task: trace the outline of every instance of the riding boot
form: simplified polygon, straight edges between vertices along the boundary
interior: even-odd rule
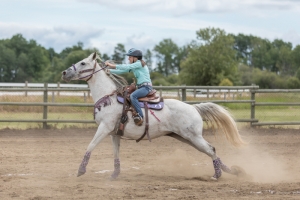
[[[143,119],[137,112],[136,114],[132,116],[136,125],[141,126],[143,123]]]

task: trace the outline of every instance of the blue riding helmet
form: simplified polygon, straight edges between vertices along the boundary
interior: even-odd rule
[[[131,48],[126,55],[129,56],[138,57],[142,57],[143,56],[141,51],[134,48]]]

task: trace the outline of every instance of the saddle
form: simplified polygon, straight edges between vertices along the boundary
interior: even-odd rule
[[[146,96],[138,99],[140,102],[144,102],[155,103],[160,101],[160,97],[158,96],[156,96],[156,92],[158,92],[154,89],[152,89]],[[127,86],[123,89],[123,93],[125,89],[126,90],[128,91],[127,94],[126,98],[130,101],[130,94],[134,92],[136,89],[136,85],[134,81],[131,85]]]
[[[117,96],[117,100],[118,102],[123,104],[123,108],[121,117],[119,121],[119,125],[117,126],[116,135],[118,135],[123,136],[126,123],[128,122],[128,119],[127,112],[130,111],[132,112],[132,116],[136,115],[137,113],[134,108],[131,104],[130,98],[130,94],[134,92],[136,90],[136,86],[135,82],[131,84],[131,85],[123,87],[122,91],[118,92]],[[148,110],[151,109],[160,110],[162,109],[164,104],[163,102],[163,98],[159,96],[156,96],[156,91],[157,90],[153,89],[144,97],[138,99],[139,101],[140,106],[145,109],[145,120],[146,122],[144,134],[135,142],[138,142],[144,138],[146,134],[147,136],[149,141],[151,142],[151,140],[148,132],[149,128]],[[159,120],[154,114],[154,112],[150,111],[152,115],[154,115],[155,116],[157,120]]]

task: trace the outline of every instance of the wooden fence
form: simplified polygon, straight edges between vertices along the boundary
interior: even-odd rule
[[[256,93],[296,92],[300,92],[300,90],[260,90],[258,86],[253,85],[251,86],[153,86],[159,92],[160,96],[164,96],[167,91],[173,90],[177,91],[177,96],[182,101],[189,104],[194,104],[206,102],[221,103],[248,104],[250,105],[250,113],[249,118],[236,119],[236,122],[249,122],[253,126],[276,125],[300,125],[300,122],[260,122],[255,116],[255,108],[258,106],[278,106],[287,105],[300,106],[300,103],[262,103],[264,102],[257,103],[255,97]],[[93,107],[94,105],[90,103],[62,103],[48,102],[48,98],[52,93],[52,101],[54,98],[55,92],[57,94],[65,92],[84,92],[84,98],[86,98],[85,94],[90,95],[88,85],[78,85],[81,86],[76,88],[77,84],[73,84],[70,87],[62,86],[64,84],[52,84],[50,88],[46,82],[42,88],[40,83],[39,87],[29,87],[28,84],[23,87],[18,87],[12,86],[4,87],[0,85],[0,94],[3,92],[22,92],[26,95],[30,92],[42,92],[43,98],[43,102],[0,102],[0,106],[12,105],[33,106],[43,106],[43,118],[41,119],[28,120],[24,119],[0,119],[0,122],[34,122],[43,123],[43,128],[47,128],[47,123],[95,123],[95,120],[74,120],[70,119],[66,120],[52,120],[48,119],[48,110],[49,106],[88,107]],[[187,101],[187,95],[196,97],[200,94],[206,96],[208,100],[206,101]],[[235,96],[242,93],[247,93],[249,96],[249,100],[235,100]],[[215,95],[219,95],[223,94],[223,100],[210,100],[209,98]],[[231,99],[226,98],[226,95],[231,97]]]

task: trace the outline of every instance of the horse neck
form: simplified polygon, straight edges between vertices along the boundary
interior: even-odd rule
[[[94,103],[95,103],[101,98],[106,95],[111,94],[115,89],[116,91],[116,87],[112,80],[106,75],[104,71],[101,71],[97,73],[93,75],[93,76],[88,82],[89,87],[91,92]]]

